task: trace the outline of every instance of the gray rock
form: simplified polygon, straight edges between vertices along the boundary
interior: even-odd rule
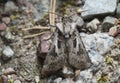
[[[109,33],[108,34],[113,37],[117,36],[118,34],[118,32],[117,27],[119,26],[114,26],[109,29]]]
[[[47,15],[47,13],[49,10],[49,2],[51,1],[47,0],[42,0],[40,1],[38,2],[40,3],[35,4],[35,8],[36,8],[34,11],[34,15],[35,19],[33,20],[37,21],[38,21],[38,20],[43,18],[46,13]],[[33,1],[34,0],[32,0],[32,1]]]
[[[107,15],[111,14],[115,14],[114,13],[116,9],[117,4],[117,0],[91,0],[93,1],[89,0],[86,0],[85,3],[84,7],[83,5],[83,10],[88,10],[84,12],[83,11],[81,15],[84,19],[93,18],[95,17],[93,16],[100,15],[101,16],[109,14]]]
[[[18,11],[18,8],[13,1],[8,1],[5,5],[5,9],[3,10],[7,13],[9,13],[13,12]]]
[[[21,83],[21,81],[19,80],[15,80],[14,83]]]
[[[8,40],[14,40],[15,38],[16,37],[12,35],[11,32],[7,31],[5,34],[5,38]]]
[[[107,16],[104,20],[102,24],[102,31],[107,32],[108,32],[110,28],[114,26],[116,19],[116,18],[109,16]]]
[[[62,79],[60,76],[59,78],[55,79],[54,82],[55,83],[61,83]]]
[[[93,76],[93,74],[89,68],[88,70],[82,71],[80,73],[80,80],[88,81],[86,82],[88,83],[92,83],[91,80]]]
[[[82,0],[75,0],[74,3],[74,5],[78,6],[83,4]]]
[[[35,82],[37,83],[41,82],[40,81],[39,77],[40,78],[39,76],[35,76]],[[17,82],[16,81],[16,83],[17,83]]]
[[[3,53],[2,58],[3,60],[7,60],[11,58],[12,56],[13,58],[14,52],[11,48],[10,46],[5,46],[3,49],[2,55]]]
[[[90,35],[82,33],[80,34],[81,36],[86,49],[91,60],[94,65],[97,65],[103,62],[104,62],[105,59],[104,58],[102,55],[107,52],[111,45],[112,47],[113,43],[113,37],[111,37],[107,34],[103,33],[95,33]]]
[[[98,24],[100,24],[100,21],[97,19],[93,19],[92,21],[87,24],[86,28],[91,32],[95,32],[98,28]]]
[[[62,79],[61,83],[75,83],[71,78],[67,78],[63,80]]]
[[[120,17],[120,4],[119,2],[117,8],[116,13],[116,15],[119,19]]]

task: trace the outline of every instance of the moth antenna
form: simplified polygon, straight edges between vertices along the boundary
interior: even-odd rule
[[[69,16],[68,17],[74,16],[76,14],[88,11],[89,10],[83,10],[76,12]]]

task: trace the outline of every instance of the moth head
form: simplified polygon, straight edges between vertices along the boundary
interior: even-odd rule
[[[70,17],[64,16],[62,19],[61,17],[61,21],[57,23],[56,24],[57,29],[60,31],[65,38],[69,38],[73,33],[76,27],[76,23],[72,22],[72,19]]]

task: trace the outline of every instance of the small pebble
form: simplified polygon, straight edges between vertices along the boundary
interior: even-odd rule
[[[35,76],[35,82],[38,83],[40,82],[39,76]]]
[[[21,83],[21,81],[19,80],[15,80],[14,83]]]
[[[114,37],[118,35],[117,26],[113,26],[115,27],[111,27],[109,30],[109,35]]]
[[[2,58],[3,60],[7,60],[11,58],[14,54],[14,51],[10,48],[12,47],[6,46],[5,46],[2,53],[3,53]]]
[[[13,12],[18,11],[18,8],[13,1],[8,1],[5,5],[5,10],[3,10],[7,13],[9,13]]]
[[[3,73],[5,75],[15,74],[16,73],[14,69],[12,68],[8,68],[4,70]]]
[[[6,24],[2,23],[0,23],[0,31],[2,31],[6,30],[7,27]]]
[[[5,24],[9,24],[10,22],[10,18],[8,17],[3,17],[2,20]]]
[[[100,24],[100,21],[97,19],[93,19],[92,21],[88,23],[86,27],[87,27],[87,30],[88,28],[90,32],[95,32],[98,28],[98,26],[96,25]]]

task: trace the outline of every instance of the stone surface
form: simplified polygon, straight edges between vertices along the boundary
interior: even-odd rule
[[[6,46],[5,46],[2,53],[3,53],[2,58],[3,60],[7,60],[11,58],[12,58],[13,54],[14,56],[14,51],[10,48],[12,47]]]
[[[0,31],[2,31],[6,30],[7,27],[6,24],[2,23],[0,23]]]
[[[74,3],[74,5],[78,6],[83,4],[82,0],[75,0]]]
[[[89,0],[86,0],[84,6],[83,5],[83,10],[88,10],[84,12],[80,15],[85,19],[94,18],[94,16],[99,15],[101,16],[109,14],[107,15],[111,14],[115,14],[114,13],[116,9],[117,4],[117,0],[110,0],[112,1],[108,0],[91,0],[93,1]]]
[[[50,47],[50,39],[49,39],[51,35],[51,33],[49,32],[47,33],[46,33],[40,37],[42,38],[40,39],[41,43],[40,48],[41,46],[41,53],[48,53]],[[47,40],[48,38],[49,40]]]
[[[80,34],[81,36],[86,49],[91,60],[94,65],[97,65],[103,62],[104,61],[104,57],[102,55],[108,51],[109,47],[113,45],[113,37],[111,37],[107,34],[103,33],[95,33],[90,35],[82,33]]]
[[[10,67],[10,68],[5,69],[3,72],[4,76],[5,75],[15,74],[16,73],[14,69]]]
[[[7,80],[7,76],[3,75],[1,76],[3,80],[3,82],[1,83],[9,83],[8,78]]]
[[[10,22],[10,18],[8,17],[3,17],[2,20],[5,24],[9,24]]]
[[[8,29],[5,34],[5,38],[8,40],[10,40],[10,41],[15,39],[15,38]]]
[[[19,80],[15,80],[14,83],[21,83],[21,81]]]
[[[55,79],[54,82],[55,83],[61,83],[62,79],[60,76],[59,78]]]
[[[35,82],[38,83],[40,82],[40,77],[39,76],[35,76]]]
[[[111,27],[109,30],[109,35],[114,37],[118,35],[117,26],[113,26],[115,27]]]
[[[61,83],[75,83],[71,78],[67,78],[63,80],[62,79]]]
[[[100,24],[100,21],[97,19],[93,19],[92,21],[88,23],[86,27],[89,31],[90,32],[95,32],[98,28],[98,24]]]
[[[120,4],[119,2],[117,8],[116,13],[116,15],[119,19],[120,17]]]
[[[94,83],[90,80],[93,78],[93,74],[90,69],[86,70],[80,72],[79,80],[77,81],[81,81],[83,83],[84,83],[84,80],[88,81],[86,82],[89,83]],[[78,83],[80,82],[78,82],[76,82]]]
[[[104,20],[101,27],[102,27],[102,31],[107,32],[108,32],[111,27],[113,27],[116,21],[116,18],[109,16],[107,16]]]
[[[38,21],[39,19],[42,19],[44,16],[49,11],[49,3],[50,1],[49,0],[40,0],[36,3],[35,8],[37,9],[34,12],[35,21]],[[33,0],[32,0],[33,1]],[[35,0],[34,1],[35,1]],[[37,0],[36,0],[37,1]]]
[[[5,5],[5,9],[3,10],[7,13],[9,13],[13,12],[18,11],[18,8],[13,1],[8,1]]]

